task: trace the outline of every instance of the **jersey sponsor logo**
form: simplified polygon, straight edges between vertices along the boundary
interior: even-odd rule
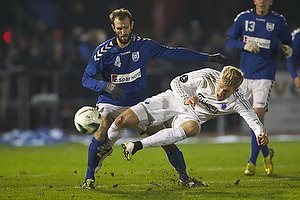
[[[243,41],[246,43],[255,43],[261,48],[270,49],[271,40],[270,42],[270,40],[261,38],[253,37],[245,35],[244,36]]]
[[[206,110],[207,110],[212,113],[215,114],[218,112],[218,109],[214,106],[208,103],[208,101],[204,96],[203,94],[199,93],[198,92],[198,97],[201,103],[205,106]]]
[[[137,52],[133,52],[132,55],[132,60],[135,62],[137,62],[139,59],[140,58],[139,51],[135,51]]]
[[[267,22],[266,25],[266,29],[270,32],[274,30],[275,26],[275,24],[273,23]]]
[[[141,72],[140,68],[128,74],[111,74],[111,82],[116,84],[132,82],[141,77]]]
[[[188,75],[182,75],[180,78],[180,82],[185,83],[188,81]]]

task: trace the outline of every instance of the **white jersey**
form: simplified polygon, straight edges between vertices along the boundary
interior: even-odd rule
[[[196,95],[201,101],[195,105],[195,109],[188,109],[198,116],[199,120],[203,123],[213,118],[220,116],[234,113],[238,113],[246,122],[256,135],[263,133],[265,130],[263,124],[262,124],[252,108],[249,102],[244,95],[243,91],[239,87],[239,90],[228,98],[222,101],[217,101],[215,95],[220,72],[209,68],[207,68],[187,73],[177,77],[171,81],[171,87],[174,96],[181,100],[182,102],[189,97]]]

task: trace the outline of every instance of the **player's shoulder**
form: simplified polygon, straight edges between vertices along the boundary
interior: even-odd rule
[[[111,38],[98,45],[96,48],[96,50],[103,49],[105,47],[106,47],[110,48],[114,46],[113,39],[116,37],[112,37],[114,38]]]
[[[287,24],[286,19],[287,18],[283,17],[285,16],[275,11],[271,10],[270,13],[271,11],[271,15],[274,19],[275,18],[280,21],[286,24]]]
[[[300,39],[300,27],[296,29],[291,33],[292,37],[292,40],[296,39],[294,38]]]
[[[114,47],[114,44],[113,39],[115,38],[112,38],[102,43],[98,46],[96,48],[94,52],[94,61],[98,61],[101,57],[104,54],[108,52]]]
[[[254,10],[253,8],[246,10],[241,12],[237,14],[236,18],[233,20],[236,21],[239,19],[246,17],[248,17],[253,14]]]
[[[137,35],[132,35],[132,41],[135,42],[144,42],[155,41],[151,39],[146,37],[141,37]]]

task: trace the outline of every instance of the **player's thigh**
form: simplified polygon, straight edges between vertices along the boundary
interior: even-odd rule
[[[188,112],[188,106],[184,105],[180,100],[176,98],[166,91],[167,92],[162,93],[147,99],[143,102],[139,104],[143,105],[146,111],[148,121],[151,123],[147,124],[143,124],[146,125],[154,125],[161,124],[167,121],[175,116],[179,114],[183,114],[187,112]]]
[[[251,88],[251,83],[252,83],[251,79],[248,79],[244,78],[244,80],[240,86],[240,89],[244,92],[245,96],[249,101],[252,106],[253,103],[253,96],[252,92],[253,92]]]
[[[138,125],[139,123],[139,118],[132,109],[127,109],[127,110],[120,114],[115,120],[115,124],[120,128],[130,128]]]
[[[265,109],[267,112],[270,99],[270,96],[273,88],[274,82],[275,81],[264,79],[258,79],[260,80],[255,80],[255,84],[253,84],[253,89],[252,87],[253,93],[253,108],[258,108]]]
[[[105,138],[107,131],[111,124],[115,119],[118,116],[127,109],[130,107],[117,106],[110,104],[102,103],[100,103],[95,106],[101,115],[102,121],[101,125],[99,129],[95,134],[95,138],[102,141]]]
[[[179,115],[175,116],[172,123],[172,127],[176,128],[181,127],[183,128],[187,136],[187,137],[191,137],[195,136],[200,133],[201,129],[201,122],[195,117],[191,115],[185,114],[181,115]]]

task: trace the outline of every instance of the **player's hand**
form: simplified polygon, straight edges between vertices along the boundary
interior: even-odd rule
[[[297,88],[300,88],[300,78],[298,75],[296,78],[295,76],[294,83]]]
[[[244,47],[244,50],[254,53],[255,53],[255,54],[260,52],[260,48],[259,47],[256,43],[253,43],[249,42],[251,43],[246,43]]]
[[[210,55],[209,55],[207,59],[208,62],[214,62],[226,65],[228,64],[228,60],[227,57],[219,53],[214,54]]]
[[[284,53],[286,58],[288,58],[292,56],[293,52],[292,48],[290,46],[286,45],[281,45],[281,47]]]
[[[108,82],[106,86],[105,91],[109,93],[113,98],[117,100],[121,100],[121,99],[124,95],[123,91],[122,90],[120,85],[118,85]]]
[[[195,105],[200,101],[198,97],[197,96],[194,96],[187,98],[184,102],[185,105],[189,105],[193,108],[191,109],[194,109]]]
[[[269,142],[267,135],[264,133],[257,135],[257,141],[259,146],[264,146],[268,144]]]

